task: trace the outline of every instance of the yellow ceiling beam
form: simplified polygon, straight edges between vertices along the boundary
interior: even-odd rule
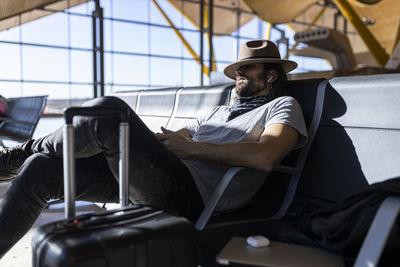
[[[389,58],[389,56],[384,49],[370,31],[364,23],[360,18],[351,5],[345,0],[333,0],[336,5],[347,20],[351,22],[354,27],[366,45],[371,53],[379,64],[383,66],[385,65]]]
[[[266,39],[266,40],[270,40],[272,26],[271,23],[267,23]]]
[[[167,21],[168,23],[172,28],[178,37],[195,60],[196,60],[197,63],[201,65],[200,59],[199,57],[190,45],[179,31],[172,22],[166,14],[159,5],[156,0],[152,0],[155,5],[162,15]],[[202,67],[205,74],[209,75],[209,69],[203,63]]]

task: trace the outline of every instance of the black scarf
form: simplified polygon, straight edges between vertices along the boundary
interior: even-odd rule
[[[240,115],[250,111],[259,107],[273,100],[273,98],[270,94],[266,96],[246,97],[239,97],[235,99],[233,104],[229,109],[230,114],[227,120],[228,121],[229,121]]]

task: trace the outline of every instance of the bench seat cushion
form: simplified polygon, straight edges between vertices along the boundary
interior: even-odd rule
[[[333,78],[328,86],[325,99],[323,115],[300,182],[298,192],[305,195],[330,201],[338,201],[357,191],[361,190],[370,184],[392,178],[400,175],[400,110],[397,105],[400,101],[400,74],[391,74],[389,75],[381,75]]]

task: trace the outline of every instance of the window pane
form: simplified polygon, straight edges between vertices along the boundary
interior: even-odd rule
[[[185,60],[184,62],[184,66],[182,74],[183,76],[183,86],[196,86],[200,84],[200,70],[201,72],[200,65],[195,61],[190,60],[192,61]]]
[[[67,84],[57,84],[37,83],[33,83],[25,82],[24,85],[24,95],[49,95],[49,98],[68,98],[69,96],[69,85]]]
[[[113,45],[115,51],[132,52],[145,53],[149,53],[148,44],[148,25],[141,25],[114,21],[113,24],[114,33],[113,31],[114,47]]]
[[[213,83],[213,84],[230,83],[234,83],[234,80],[226,76],[223,72],[224,68],[230,64],[224,63],[217,63],[217,69],[220,71],[217,73],[213,73],[212,77]]]
[[[70,8],[69,11],[72,12],[82,14],[91,15],[95,8],[94,3],[91,1],[86,3]],[[105,5],[102,3],[105,2],[103,1],[102,0],[101,5]]]
[[[108,20],[109,19],[104,19],[103,23],[104,37],[104,49],[105,51],[109,51],[114,50],[113,44],[114,36],[114,32],[112,26],[113,28],[114,21]]]
[[[28,80],[58,81],[68,81],[68,50],[37,47],[27,46],[23,46],[23,79]]]
[[[0,41],[19,41],[19,28],[18,26],[7,30],[0,31]]]
[[[0,79],[15,79],[19,80],[20,78],[20,49],[19,45],[8,44],[4,44],[0,43]]]
[[[88,17],[84,17],[71,15],[70,21],[71,23],[71,47],[85,48],[92,49],[92,19]]]
[[[114,1],[112,0],[102,0],[100,3],[100,4],[103,9],[103,17],[108,18],[113,16],[112,12],[113,10],[113,6],[112,6]]]
[[[70,86],[71,90],[71,98],[75,98],[73,99],[80,98],[89,98],[93,97],[93,86],[91,85],[72,85]]]
[[[113,17],[115,18],[131,20],[142,21],[147,21],[148,19],[148,0],[119,0],[117,1],[113,1]]]
[[[162,15],[158,9],[154,4],[155,3],[151,2],[150,7],[150,22],[153,23],[157,24],[166,25],[168,26],[168,23]],[[162,6],[160,3],[160,1],[157,2]],[[170,17],[170,15],[167,16]]]
[[[3,96],[8,98],[11,97],[18,97],[22,95],[23,93],[22,89],[21,88],[21,84],[17,82],[4,82],[0,81],[0,95],[4,95]]]
[[[151,85],[177,86],[181,86],[181,61],[172,59],[155,58],[151,58]]]
[[[114,56],[110,53],[105,53],[104,55],[105,61],[104,66],[105,70],[105,83],[113,83],[114,79],[114,60]]]
[[[240,34],[242,37],[246,37],[254,39],[257,39],[258,37],[258,22],[257,18],[254,18],[248,22],[241,27],[240,30]]]
[[[236,39],[230,36],[219,36],[221,37],[217,37],[213,38],[213,42],[215,57],[216,60],[231,61],[233,61],[233,58],[236,58],[236,55],[234,55],[234,45],[236,45]],[[206,58],[209,58],[208,54]],[[207,46],[208,48],[208,43]]]
[[[182,44],[178,37],[172,29],[162,28],[157,28],[153,27],[151,30],[151,53],[161,55],[180,56],[181,48]]]
[[[93,80],[93,75],[92,54],[91,52],[79,51],[71,51],[71,81],[76,82],[92,82]]]
[[[22,25],[22,41],[25,42],[54,45],[61,45],[68,46],[67,15],[63,13],[56,13],[51,15],[43,17],[38,19]]]
[[[118,83],[127,84],[132,84],[136,85],[143,84],[148,84],[148,57],[134,56],[114,54],[114,81],[117,85]]]

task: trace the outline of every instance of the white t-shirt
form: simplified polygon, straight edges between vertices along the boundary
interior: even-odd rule
[[[241,115],[227,122],[227,119],[230,113],[228,106],[219,106],[213,109],[210,114],[199,119],[186,126],[192,136],[192,141],[200,141],[220,144],[227,143],[235,143],[245,141],[258,141],[265,128],[272,124],[284,124],[292,127],[300,134],[295,149],[302,147],[307,141],[307,132],[301,108],[298,102],[293,98],[289,96],[283,96],[275,99],[268,103]],[[206,203],[228,169],[232,167],[228,165],[206,161],[187,159],[181,161],[188,167],[199,190],[204,203]],[[233,209],[243,206],[256,192],[264,182],[266,177],[253,174],[251,177],[243,177],[246,173],[239,173],[232,181],[217,206],[216,211],[221,211]]]

